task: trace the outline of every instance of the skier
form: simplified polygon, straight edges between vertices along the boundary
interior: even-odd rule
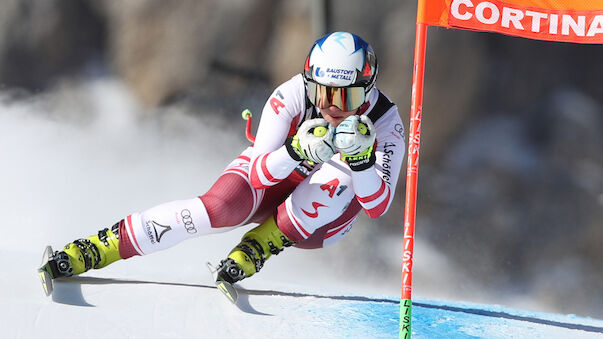
[[[87,238],[75,240],[56,253],[48,249],[48,262],[42,268],[52,279],[80,274],[92,269],[102,268],[118,260],[160,251],[187,239],[207,234],[222,232],[253,223],[260,225],[247,232],[217,268],[217,279],[232,284],[257,273],[269,257],[292,245],[305,249],[319,248],[338,241],[349,231],[362,209],[373,219],[385,214],[392,201],[405,149],[403,126],[396,106],[374,86],[378,71],[377,59],[370,45],[356,35],[345,32],[335,32],[322,37],[314,43],[305,61],[304,70],[276,88],[263,109],[254,145],[247,148],[229,164],[207,193],[195,198],[170,202],[133,214]]]

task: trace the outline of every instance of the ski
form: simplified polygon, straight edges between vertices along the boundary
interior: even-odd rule
[[[44,251],[42,259],[41,267],[37,270],[40,278],[42,286],[46,296],[50,296],[53,291],[53,277],[52,273],[53,273],[51,266],[51,261],[55,259],[52,258],[54,253],[51,246],[47,246]]]
[[[218,275],[218,270],[211,263],[207,262],[207,266],[209,270],[212,275],[214,282],[217,288],[231,303],[236,304],[238,297],[238,293],[234,286],[228,282],[221,279]]]

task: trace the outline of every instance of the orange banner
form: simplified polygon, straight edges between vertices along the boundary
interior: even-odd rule
[[[494,32],[534,39],[565,42],[603,44],[603,0],[505,0],[505,2],[496,0],[419,0],[417,22],[431,25],[472,30]]]

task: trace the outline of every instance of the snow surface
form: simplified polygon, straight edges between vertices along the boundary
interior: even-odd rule
[[[100,82],[81,89],[90,93],[82,99],[69,96],[57,98],[38,97],[16,101],[0,95],[0,153],[3,165],[0,169],[0,213],[4,224],[0,245],[0,298],[2,305],[0,320],[2,338],[62,338],[69,336],[100,338],[394,338],[398,336],[399,295],[399,276],[352,269],[355,258],[341,254],[356,242],[347,239],[326,249],[311,251],[293,249],[273,258],[257,276],[242,282],[239,308],[229,303],[213,286],[205,261],[218,262],[238,241],[247,228],[191,240],[162,252],[145,257],[136,257],[64,282],[57,282],[52,298],[44,297],[36,272],[44,247],[49,244],[57,248],[74,239],[90,235],[131,213],[167,201],[195,196],[205,191],[227,163],[246,144],[242,138],[235,138],[218,122],[175,113],[170,115],[170,120],[136,119],[132,113],[136,106],[118,85]],[[413,338],[603,338],[603,321],[589,318],[522,311],[496,306],[416,299],[413,308]],[[445,268],[436,251],[417,242],[424,254],[415,262],[415,270],[431,266],[432,271],[422,274],[436,281]],[[397,262],[399,251],[397,239],[382,239],[383,250]],[[86,110],[92,118],[71,120],[78,110]],[[432,257],[426,265],[419,262]],[[430,297],[438,294],[422,292]]]

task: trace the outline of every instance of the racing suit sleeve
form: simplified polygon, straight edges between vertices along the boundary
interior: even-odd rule
[[[376,133],[376,149],[375,151],[376,161],[374,165],[362,171],[351,171],[353,185],[355,194],[358,201],[369,217],[373,218],[377,218],[385,214],[392,202],[405,151],[404,131],[402,122],[398,113],[397,107],[393,106],[384,116],[375,123]]]
[[[277,87],[267,101],[263,109],[250,161],[251,166],[249,175],[252,186],[257,189],[267,188],[276,184],[287,178],[300,162],[291,157],[284,146],[285,138],[295,133],[305,102],[303,81],[300,73],[286,82]]]

